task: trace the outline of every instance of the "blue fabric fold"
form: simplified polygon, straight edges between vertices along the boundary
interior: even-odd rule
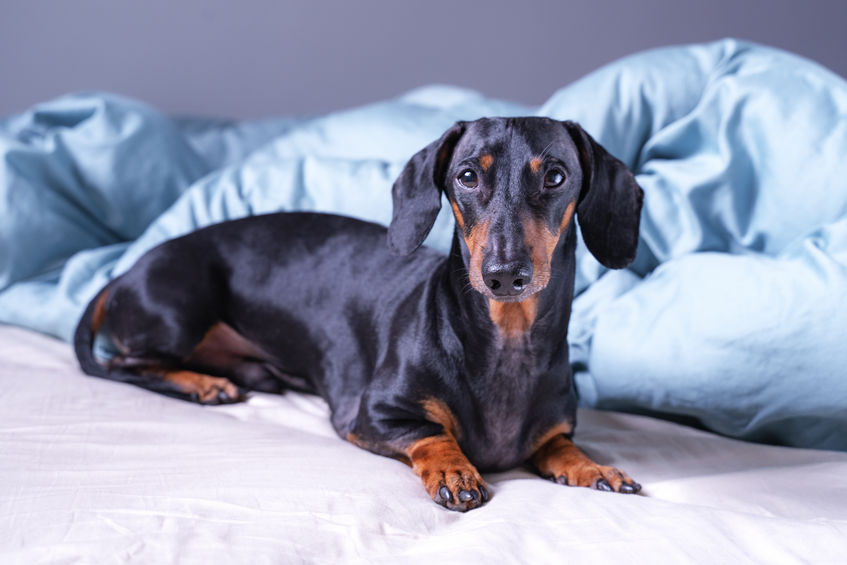
[[[824,68],[783,51],[734,40],[723,41],[649,51],[617,61],[556,92],[542,106],[532,109],[450,86],[426,87],[392,100],[325,116],[240,122],[170,118],[139,102],[101,92],[62,97],[0,122],[0,320],[69,339],[84,305],[108,279],[129,268],[143,252],[163,241],[208,224],[262,212],[303,209],[340,213],[384,223],[391,217],[390,186],[405,161],[455,121],[489,115],[541,115],[577,121],[633,170],[646,193],[638,258],[628,270],[608,272],[579,244],[576,295],[569,340],[582,405],[696,419],[709,428],[734,437],[799,446],[847,450],[847,240],[847,82]],[[446,251],[452,234],[452,218],[445,206],[426,244]]]

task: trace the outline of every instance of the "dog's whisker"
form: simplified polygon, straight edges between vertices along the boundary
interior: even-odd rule
[[[539,160],[543,162],[547,155],[548,150],[552,148],[554,141],[551,141],[544,149],[539,156]]]

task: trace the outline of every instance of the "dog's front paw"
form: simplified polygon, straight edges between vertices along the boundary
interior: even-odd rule
[[[448,435],[423,438],[411,446],[407,452],[414,471],[420,477],[427,492],[435,502],[451,510],[464,512],[479,507],[491,498],[488,489],[479,473],[461,451],[454,438]]]
[[[613,467],[600,465],[594,462],[573,444],[571,440],[564,435],[556,435],[540,446],[532,456],[531,461],[541,475],[563,485],[589,487],[597,490],[618,492],[626,494],[636,494],[642,489],[641,485],[633,480],[625,473]]]
[[[490,496],[485,483],[474,468],[471,465],[468,469],[460,470],[426,472],[426,476],[422,475],[425,489],[435,502],[449,509],[463,512],[480,506],[489,500]]]
[[[548,477],[561,485],[588,487],[603,491],[618,492],[626,494],[636,494],[642,489],[641,485],[633,480],[625,473],[613,467],[598,465],[587,459],[583,464],[572,465],[558,471],[559,473]]]

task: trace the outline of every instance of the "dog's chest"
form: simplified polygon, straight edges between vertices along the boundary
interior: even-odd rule
[[[537,426],[536,417],[540,408],[537,404],[544,401],[543,391],[537,390],[540,382],[537,366],[524,356],[516,356],[505,352],[492,365],[489,373],[475,382],[474,423],[468,427],[466,452],[477,466],[484,469],[507,469],[519,464],[527,457],[530,447],[527,440]]]

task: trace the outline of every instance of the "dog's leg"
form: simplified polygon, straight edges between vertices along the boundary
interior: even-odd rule
[[[490,497],[486,484],[478,471],[463,452],[457,440],[462,435],[458,423],[450,409],[444,402],[433,398],[425,399],[420,405],[422,412],[418,413],[396,408],[391,402],[384,402],[383,397],[377,396],[376,400],[369,398],[363,399],[353,431],[347,434],[348,441],[369,451],[401,460],[411,466],[413,471],[421,480],[426,491],[435,502],[449,509],[463,512],[480,506],[488,501]]]
[[[218,318],[222,303],[220,285],[211,280],[192,276],[199,268],[192,260],[193,256],[181,247],[180,240],[174,240],[144,256],[130,271],[114,280],[91,302],[78,327],[75,340],[77,354],[86,374],[132,384],[173,397],[202,404],[219,404],[243,401],[246,397],[240,385],[264,384],[270,374],[261,351]],[[119,353],[104,364],[95,359],[93,352],[94,341],[101,328]],[[173,281],[194,281],[189,285],[181,286]]]
[[[119,355],[111,359],[100,374],[95,376],[132,384],[172,397],[201,404],[213,405],[239,402],[246,399],[245,391],[226,378],[211,375],[180,367],[176,364],[163,359],[141,359]]]
[[[242,390],[226,378],[222,378],[186,370],[164,371],[162,379],[170,383],[181,393],[185,395],[190,399],[201,404],[219,404],[236,402],[244,400],[244,394]]]
[[[594,462],[578,448],[574,444],[570,439],[563,434],[557,434],[541,444],[531,457],[530,462],[538,471],[541,476],[551,479],[560,484],[574,486],[590,487],[599,490],[620,492],[627,494],[635,494],[641,490],[641,486],[630,478],[623,472],[613,467],[600,465]]]
[[[445,433],[440,435],[427,437],[414,442],[405,449],[405,454],[413,470],[421,479],[425,489],[434,501],[450,509],[464,512],[484,504],[490,497],[485,483],[477,470],[466,457],[451,434]]]
[[[234,356],[228,357],[229,352],[221,340],[209,339],[215,334],[214,327],[203,336],[196,326],[185,320],[179,320],[175,313],[180,310],[160,308],[159,312],[135,308],[120,318],[119,322],[130,319],[133,325],[119,324],[123,338],[115,333],[108,334],[120,352],[103,365],[97,366],[88,374],[132,384],[173,397],[202,404],[221,404],[245,401],[245,392],[228,378],[231,367],[219,360],[225,359],[235,366],[240,359]],[[216,356],[207,354],[208,349],[214,351]],[[171,312],[170,318],[165,317],[164,312]],[[178,320],[169,325],[168,320]]]

